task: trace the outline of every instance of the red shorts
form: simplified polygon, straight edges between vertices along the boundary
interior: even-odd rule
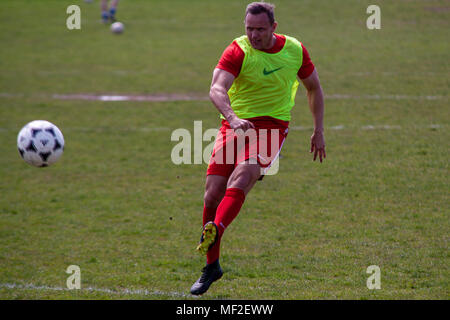
[[[256,129],[250,129],[243,134],[236,134],[231,128],[226,120],[222,120],[222,126],[218,133],[207,171],[207,175],[217,175],[229,177],[238,164],[246,161],[250,163],[259,164],[262,169],[262,177],[272,164],[278,157],[288,132],[288,122],[269,117],[258,117],[256,118],[245,119],[251,121],[254,125]]]

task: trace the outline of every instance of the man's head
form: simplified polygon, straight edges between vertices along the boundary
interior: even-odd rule
[[[274,8],[275,6],[269,3],[261,2],[253,2],[248,5],[246,11],[245,21],[246,33],[253,48],[260,50],[269,49],[274,45],[273,40],[274,38],[273,33],[276,29],[277,23],[274,19]]]

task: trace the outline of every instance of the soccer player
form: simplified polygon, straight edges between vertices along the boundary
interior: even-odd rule
[[[101,0],[101,15],[103,23],[108,23],[109,19],[112,23],[116,21],[115,16],[119,0],[111,0],[110,3],[109,10],[108,7],[108,0]]]
[[[274,16],[274,5],[263,2],[253,2],[248,5],[245,14],[245,24],[246,34],[234,40],[224,51],[214,71],[210,91],[210,98],[222,116],[222,126],[216,139],[211,159],[207,171],[203,215],[203,231],[197,250],[206,256],[206,265],[203,269],[201,277],[191,286],[191,294],[198,295],[205,293],[213,282],[222,277],[223,273],[219,263],[220,242],[224,232],[239,212],[248,193],[257,181],[262,179],[268,167],[276,160],[288,131],[289,122],[291,118],[290,111],[293,107],[299,78],[306,89],[309,105],[314,121],[314,130],[311,137],[310,153],[314,153],[313,160],[319,158],[321,163],[326,156],[323,129],[323,121],[324,107],[323,94],[318,75],[307,51],[301,42],[289,36],[274,33],[277,26]],[[253,130],[255,139],[249,139],[244,148],[238,149],[235,143],[239,136]],[[268,156],[261,157],[261,146],[270,148],[276,145],[276,150]],[[264,129],[275,133],[275,135],[263,134]],[[232,164],[222,158],[233,159]]]

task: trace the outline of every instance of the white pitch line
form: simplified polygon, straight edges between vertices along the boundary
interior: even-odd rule
[[[112,131],[129,132],[159,132],[170,131],[178,128],[162,127],[93,127],[68,127],[64,128],[64,132],[87,132],[85,133],[94,132],[108,132]],[[365,125],[360,127],[354,126],[348,126],[340,125],[325,127],[325,131],[338,131],[347,129],[348,130],[391,130],[414,129],[420,128],[433,129],[438,129],[445,126],[439,124],[421,125],[417,125],[405,127],[398,125],[388,125]],[[291,131],[309,131],[313,130],[313,127],[301,126],[292,126],[288,129]],[[5,132],[18,131],[19,129],[8,128],[4,128],[0,127],[0,132]]]
[[[192,295],[179,292],[166,292],[158,290],[150,291],[146,289],[130,289],[114,290],[106,288],[101,288],[89,287],[78,289],[71,289],[60,287],[54,287],[43,285],[26,284],[6,283],[0,283],[0,288],[15,290],[25,290],[48,291],[68,291],[73,292],[82,291],[97,292],[118,295],[139,295],[150,296],[154,295],[159,296],[169,296],[174,298],[179,297],[185,297],[183,298],[192,297],[197,297]]]
[[[413,126],[403,127],[399,125],[388,125],[365,125],[360,127],[354,126],[350,126],[338,125],[329,127],[325,127],[325,131],[338,131],[346,129],[372,130],[395,130],[423,128],[432,129],[437,129],[443,127],[443,126],[439,124],[421,125],[417,125]],[[308,131],[313,130],[313,127],[297,126],[293,126],[288,129],[291,131]]]
[[[57,100],[81,100],[98,101],[111,102],[130,101],[153,102],[188,101],[208,101],[209,97],[205,95],[174,94],[132,95],[131,94],[125,95],[91,94],[47,94],[31,95],[41,98],[51,98]],[[412,95],[390,94],[367,94],[363,95],[345,94],[326,94],[324,99],[333,100],[432,100],[446,100],[450,97],[439,95]],[[10,93],[0,92],[0,98],[22,98],[26,96],[24,93]]]
[[[391,130],[397,130],[401,129],[401,126],[395,125],[380,125],[376,126],[372,125],[367,125],[360,128],[363,130],[374,130],[378,129]]]
[[[58,100],[83,100],[94,101],[117,102],[123,101],[154,102],[162,102],[185,101],[200,101],[209,100],[209,98],[205,96],[201,96],[181,94],[166,94],[144,95],[110,95],[80,94],[54,94],[51,98]]]
[[[146,101],[153,102],[176,101],[206,101],[210,99],[206,96],[194,96],[173,94],[165,95],[157,94],[159,95],[81,95],[77,94],[69,95],[62,95],[56,94],[52,96],[54,99],[65,100],[94,100],[115,102],[116,101]],[[408,95],[382,95],[378,94],[370,95],[335,94],[334,94],[325,95],[325,99],[343,99],[366,100],[441,100],[445,97],[437,95],[414,96]]]
[[[126,127],[89,127],[91,128],[85,127],[73,127],[65,128],[65,131],[84,132],[103,132],[116,131],[125,132],[130,131],[151,132],[157,132],[175,130],[175,128],[163,127],[128,127],[124,126]]]
[[[411,95],[398,95],[390,94],[384,95],[380,94],[364,95],[342,94],[328,94],[330,95],[325,95],[325,99],[329,99],[331,100],[336,99],[340,100],[341,99],[350,100],[348,99],[359,100],[440,100],[448,98],[443,96],[437,95],[421,95],[417,96]]]

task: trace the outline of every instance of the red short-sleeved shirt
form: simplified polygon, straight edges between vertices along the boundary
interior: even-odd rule
[[[236,77],[239,75],[241,69],[245,54],[236,42],[237,41],[233,41],[225,50],[222,55],[216,67],[231,73]],[[311,75],[314,70],[314,65],[311,60],[308,52],[302,43],[303,57],[302,64],[298,72],[298,76],[300,79],[304,79]],[[273,47],[269,49],[264,51],[268,53],[276,53],[280,51],[283,47],[287,39],[282,35],[275,34],[276,38],[276,42]]]

